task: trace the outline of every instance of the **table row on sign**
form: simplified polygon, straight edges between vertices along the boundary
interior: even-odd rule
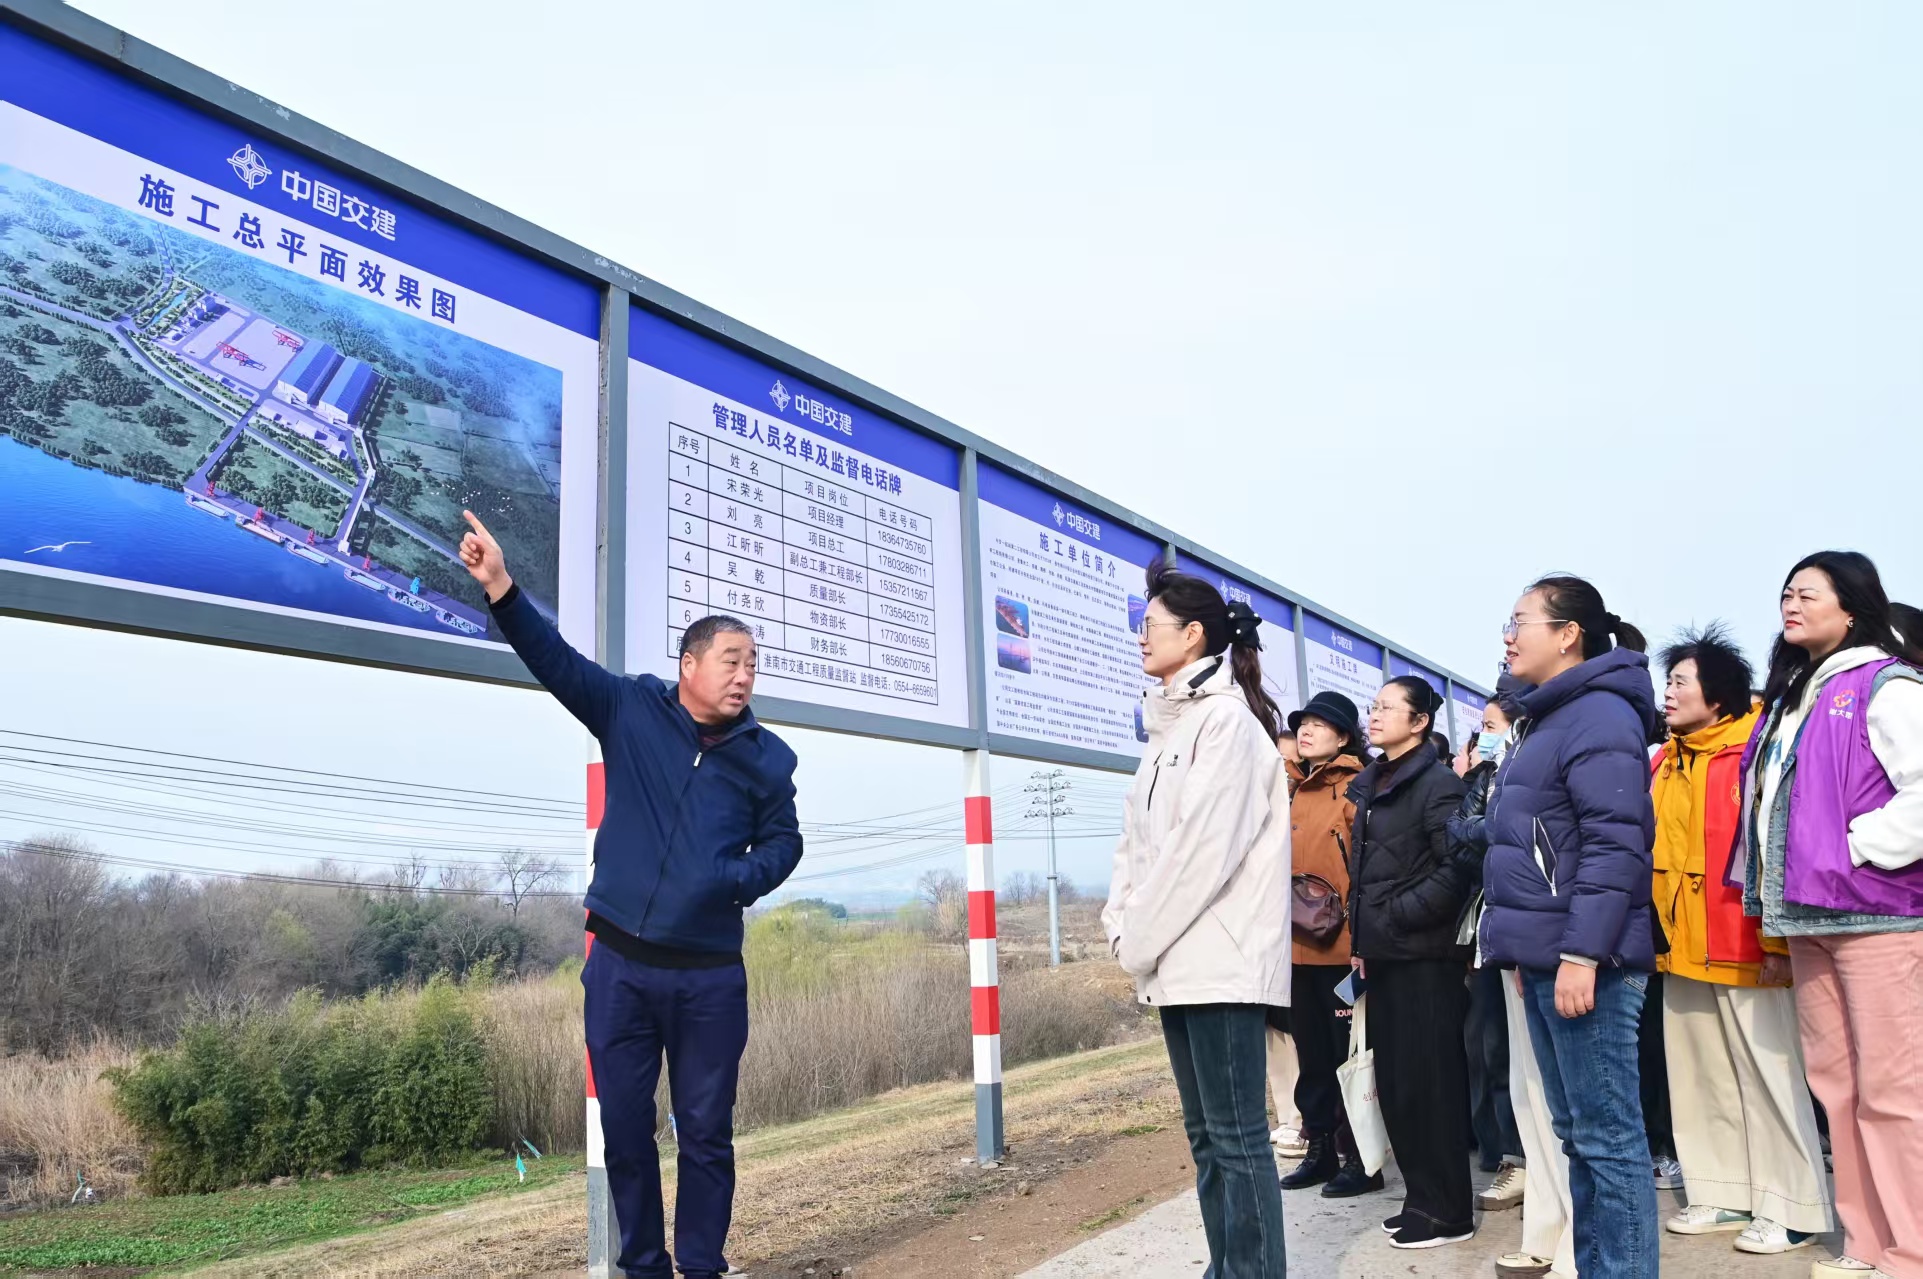
[[[830,556],[808,546],[780,546],[743,540],[730,546],[726,537],[709,539],[724,544],[715,548],[674,538],[669,541],[668,564],[671,570],[775,587],[787,574],[827,581],[844,589],[879,595],[906,605],[930,609],[936,604],[933,584],[891,571],[901,566],[881,551],[870,556],[874,566]]]
[[[778,673],[770,658],[777,653],[833,664],[851,670],[869,670],[911,683],[927,684],[932,701],[937,681],[937,662],[923,655],[847,639],[782,623],[743,618],[756,635],[758,667],[765,674]],[[687,624],[679,621],[684,615],[696,620],[701,614],[683,601],[671,601],[670,624],[667,634],[667,654],[678,657],[681,634]],[[862,688],[857,680],[828,679],[822,682],[846,683]]]
[[[811,535],[843,547],[841,555],[868,544],[927,566],[933,561],[930,541],[907,533],[895,527],[849,514],[794,494],[783,495],[786,506],[765,508],[734,498],[702,492],[671,481],[668,505],[671,527],[691,521],[706,521],[769,539],[798,544]]]
[[[743,618],[790,624],[842,637],[877,643],[933,657],[937,649],[932,615],[916,610],[893,610],[887,601],[863,595],[839,606],[802,594],[788,594],[750,584],[678,573],[669,575],[669,597],[677,603],[670,621],[683,626],[709,612],[736,614]],[[928,629],[910,625],[889,613],[905,612],[915,621],[928,621]],[[692,616],[682,621],[680,615],[692,610]]]
[[[890,526],[908,535],[926,540],[933,536],[933,520],[887,496],[879,496],[808,470],[785,467],[773,462],[743,463],[744,469],[731,469],[675,455],[669,461],[669,481],[717,497],[726,497],[768,510],[782,509],[785,497],[797,497],[847,515]]]

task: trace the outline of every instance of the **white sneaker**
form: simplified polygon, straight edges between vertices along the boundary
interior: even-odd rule
[[[1812,1245],[1816,1239],[1816,1235],[1790,1231],[1783,1225],[1765,1218],[1755,1218],[1734,1243],[1735,1249],[1744,1253],[1768,1255],[1787,1252]]]
[[[1812,1263],[1811,1279],[1891,1279],[1886,1273],[1869,1264],[1844,1255],[1831,1259],[1820,1259]]]
[[[1307,1142],[1298,1129],[1283,1125],[1272,1131],[1270,1140],[1281,1155],[1299,1158],[1307,1154]]]
[[[1491,1184],[1476,1196],[1476,1208],[1486,1211],[1499,1211],[1517,1207],[1522,1204],[1526,1185],[1526,1173],[1524,1169],[1508,1161],[1503,1161]]]
[[[1653,1170],[1656,1189],[1669,1190],[1684,1188],[1683,1168],[1675,1158],[1664,1157],[1654,1161]]]
[[[1753,1224],[1750,1214],[1730,1211],[1707,1205],[1692,1205],[1665,1222],[1666,1231],[1681,1235],[1696,1235],[1746,1230]]]

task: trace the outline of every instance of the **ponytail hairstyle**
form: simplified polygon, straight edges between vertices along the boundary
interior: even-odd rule
[[[1549,618],[1578,625],[1582,639],[1581,658],[1588,660],[1601,656],[1615,648],[1646,653],[1648,644],[1641,631],[1608,610],[1598,589],[1585,579],[1566,574],[1542,577],[1530,586],[1529,593],[1539,593]]]
[[[1412,708],[1413,715],[1427,718],[1428,723],[1416,732],[1423,734],[1436,734],[1437,716],[1443,705],[1443,697],[1425,680],[1418,676],[1407,675],[1394,678],[1386,682],[1384,687],[1395,687],[1403,691]],[[1449,757],[1444,746],[1438,749],[1446,763]]]
[[[1913,634],[1896,620],[1896,608],[1887,596],[1874,563],[1866,556],[1854,551],[1819,551],[1800,560],[1784,579],[1784,590],[1799,572],[1812,567],[1824,573],[1838,596],[1839,607],[1853,619],[1847,642],[1848,646],[1874,645],[1913,666],[1923,668],[1923,635]],[[1793,704],[1801,696],[1816,667],[1806,649],[1788,643],[1779,633],[1773,647],[1763,695],[1764,707]]]
[[[1213,656],[1229,651],[1232,675],[1270,741],[1276,742],[1284,735],[1281,711],[1263,687],[1260,660],[1259,616],[1245,601],[1225,602],[1220,592],[1205,579],[1176,570],[1160,555],[1147,568],[1146,589],[1148,601],[1160,599],[1174,620],[1183,624],[1198,623],[1203,627],[1205,655]]]

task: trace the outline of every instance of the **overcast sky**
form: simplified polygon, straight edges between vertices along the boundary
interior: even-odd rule
[[[1761,657],[1783,573],[1804,552],[1832,544],[1870,552],[1898,597],[1923,596],[1912,442],[1923,388],[1923,190],[1910,157],[1923,106],[1915,62],[1923,11],[1905,4],[1366,5],[960,5],[392,4],[256,6],[234,21],[201,8],[86,0],[77,7],[809,351],[1045,465],[1476,679],[1492,678],[1500,624],[1522,584],[1552,568],[1592,576],[1615,609],[1659,638],[1682,623],[1725,617]],[[0,658],[9,674],[2,727],[430,783],[577,798],[581,734],[541,695],[0,620]],[[796,733],[805,820],[848,821],[953,801],[961,764],[950,754]],[[0,836],[25,835],[61,809],[9,796]],[[258,716],[258,735],[206,719],[209,687]],[[1067,856],[1076,879],[1106,879],[1106,840],[1080,840]],[[912,881],[917,864],[809,884],[828,892]],[[127,835],[96,834],[99,844],[140,856],[181,856]],[[1039,866],[1039,842],[1009,842],[1003,869]],[[879,858],[810,859],[804,875]],[[1004,761],[996,782],[1019,784],[1027,767]],[[399,724],[369,707],[420,707]]]

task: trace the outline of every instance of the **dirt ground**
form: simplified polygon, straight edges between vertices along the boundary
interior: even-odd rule
[[[924,1275],[936,1279],[1013,1274],[1178,1191],[1192,1179],[1180,1133],[1179,1108],[1159,1037],[1010,1070],[1005,1081],[1006,1159],[999,1168],[980,1168],[973,1161],[973,1087],[965,1081],[903,1089],[849,1110],[796,1124],[746,1133],[738,1142],[738,1194],[729,1260],[755,1276]],[[487,1201],[399,1225],[194,1272],[225,1276],[579,1275],[585,1272],[585,1182],[574,1180],[560,1187]]]

